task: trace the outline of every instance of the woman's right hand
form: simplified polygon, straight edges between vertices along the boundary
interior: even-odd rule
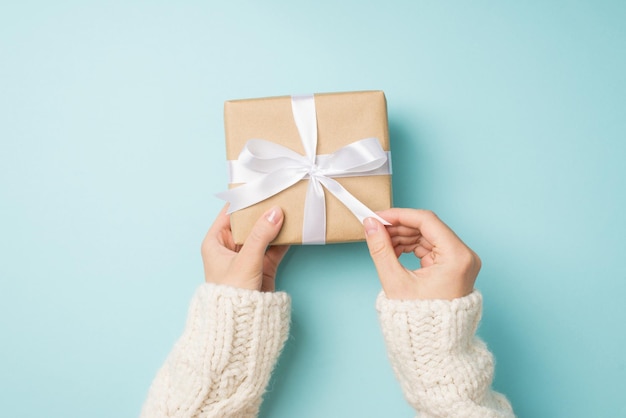
[[[393,225],[386,227],[372,217],[364,220],[367,244],[378,273],[384,292],[389,299],[411,300],[416,299],[443,299],[450,300],[468,295],[472,292],[476,278],[481,267],[481,261],[477,254],[464,244],[456,234],[432,212],[423,210],[393,208],[377,213]],[[406,269],[398,260],[401,253],[412,253],[420,260],[421,267],[415,270]]]

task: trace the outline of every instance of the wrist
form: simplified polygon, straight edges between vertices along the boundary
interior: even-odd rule
[[[244,279],[237,277],[221,277],[217,279],[209,277],[205,277],[205,282],[208,284],[230,287],[231,288],[252,291],[261,292],[261,287],[260,282],[255,281],[257,280]]]

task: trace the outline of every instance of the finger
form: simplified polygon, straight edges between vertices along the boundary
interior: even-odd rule
[[[416,246],[412,250],[416,257],[420,259],[421,260],[428,256],[432,256],[432,251],[421,246]]]
[[[366,233],[366,240],[371,257],[374,263],[382,285],[385,288],[392,285],[392,280],[400,276],[405,270],[399,262],[394,248],[391,242],[390,236],[384,226],[377,220],[373,218],[367,218],[364,222]]]
[[[223,246],[233,251],[233,246],[232,242],[227,242],[230,235],[230,216],[226,214],[228,203],[222,209],[207,232],[202,242],[201,248],[201,252],[204,256],[208,256],[212,248],[215,248],[216,242],[220,248]]]
[[[282,209],[278,207],[273,207],[259,218],[253,227],[249,235],[246,239],[239,253],[245,259],[262,260],[266,250],[271,241],[275,239],[282,227],[284,216]]]
[[[208,231],[206,236],[214,236],[218,235],[221,231],[226,230],[230,230],[230,216],[227,214],[228,202],[221,210],[214,222]]]
[[[420,264],[421,268],[426,268],[434,265],[435,263],[435,256],[433,252],[425,252],[421,255],[418,255],[418,252],[415,252],[416,256],[420,259]]]
[[[399,236],[391,236],[391,242],[394,247],[399,245],[408,246],[412,246],[414,247],[420,244],[420,236],[413,236],[409,237]]]
[[[390,236],[398,235],[399,236],[410,236],[419,235],[420,233],[419,229],[400,225],[392,225],[390,226],[386,226],[386,228]]]
[[[275,287],[275,283],[276,273],[281,262],[290,247],[287,245],[281,245],[277,246],[270,246],[268,250],[266,251],[263,266],[263,280],[261,286],[261,291],[267,292],[274,291]]]
[[[422,235],[433,247],[440,246],[446,247],[462,242],[452,230],[431,211],[425,210],[397,208],[394,208],[376,213],[395,226],[404,226],[418,229]]]
[[[391,237],[394,244],[394,246],[396,242],[401,243],[405,243],[414,242],[428,249],[432,249],[433,245],[423,236],[419,230],[411,228],[401,227],[396,227],[392,228],[388,226],[386,226],[387,231]]]
[[[266,258],[271,261],[272,264],[277,267],[280,263],[291,246],[287,245],[275,245],[270,247],[266,252]]]
[[[405,244],[394,244],[393,246],[397,257],[404,253],[413,253],[417,258],[421,259],[427,256],[432,253],[432,251],[421,246],[413,244],[403,245]]]

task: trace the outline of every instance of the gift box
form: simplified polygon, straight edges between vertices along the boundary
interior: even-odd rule
[[[359,241],[364,240],[363,218],[376,215],[372,212],[392,207],[390,154],[386,102],[383,91],[362,91],[363,92],[328,93],[305,96],[288,96],[226,101],[224,108],[226,150],[229,167],[229,190],[217,195],[230,202],[231,226],[236,244],[242,244],[258,218],[271,207],[276,205],[282,208],[285,215],[283,227],[273,244],[317,244]]]

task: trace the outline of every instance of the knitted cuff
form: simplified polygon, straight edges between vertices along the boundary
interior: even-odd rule
[[[493,357],[483,342],[474,335],[481,316],[482,300],[481,294],[475,291],[468,296],[450,301],[444,300],[424,300],[406,301],[390,300],[381,292],[376,304],[391,363],[408,402],[424,417],[513,417],[514,415],[506,398],[490,390],[494,367]]]
[[[207,366],[216,371],[223,371],[232,361],[233,350],[241,350],[239,360],[242,356],[251,362],[246,366],[254,368],[247,370],[255,375],[264,371],[268,361],[273,362],[280,351],[288,335],[290,316],[290,297],[284,292],[263,292],[213,284],[203,284],[197,290],[191,303],[183,339],[188,335],[192,335],[200,350],[204,350],[208,348],[212,351]],[[209,353],[197,353],[203,357]]]
[[[190,416],[201,410],[208,416],[238,416],[245,411],[257,411],[274,366],[288,335],[290,316],[290,297],[284,292],[268,293],[212,284],[203,284],[197,290],[191,303],[185,329],[166,365],[171,399],[167,409],[173,409],[182,412],[181,416]]]
[[[476,409],[488,391],[493,374],[493,359],[483,343],[474,337],[481,313],[481,295],[476,291],[468,296],[450,301],[444,300],[423,300],[405,301],[391,300],[381,293],[377,300],[377,308],[391,363],[395,373],[402,387],[406,398],[412,406],[424,416],[489,416],[468,412]]]
[[[423,341],[420,345],[426,344],[436,350],[447,351],[465,347],[473,340],[482,312],[482,296],[477,290],[467,296],[451,300],[398,300],[388,299],[382,290],[376,301],[376,306],[383,331],[388,342],[398,339],[402,341],[408,338],[415,338]]]

